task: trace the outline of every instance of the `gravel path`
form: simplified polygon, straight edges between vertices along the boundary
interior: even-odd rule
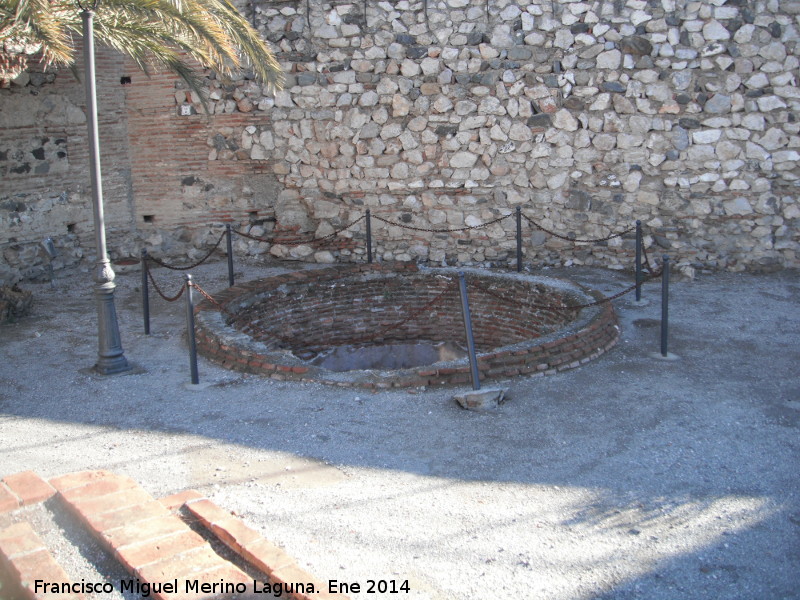
[[[800,410],[800,292],[796,271],[769,275],[715,274],[672,285],[670,350],[680,358],[666,362],[649,356],[658,349],[659,286],[651,283],[644,290],[649,306],[633,307],[627,297],[615,302],[623,333],[617,348],[583,368],[554,376],[504,381],[510,400],[493,413],[464,412],[452,401],[453,389],[368,392],[262,379],[228,371],[200,359],[201,390],[186,389],[189,374],[182,304],[152,300],[152,336],[142,335],[138,271],[118,274],[117,305],[125,354],[138,368],[133,374],[104,378],[88,372],[96,357],[95,317],[87,272],[56,280],[56,287],[29,285],[36,295],[35,314],[0,330],[0,476],[30,469],[47,478],[77,470],[103,468],[132,476],[157,498],[193,486],[238,515],[297,558],[302,567],[321,578],[365,584],[370,580],[409,582],[409,594],[351,594],[352,598],[401,597],[429,600],[468,600],[491,597],[546,599],[800,599],[800,481],[798,477]],[[74,578],[118,577],[101,552],[41,507],[15,513],[29,516]],[[622,273],[580,269],[543,274],[568,275],[610,295],[629,282]],[[227,285],[224,262],[194,269],[194,280],[211,292]],[[240,266],[239,281],[284,270],[284,265]],[[179,287],[183,276],[159,268],[153,272],[169,294]]]

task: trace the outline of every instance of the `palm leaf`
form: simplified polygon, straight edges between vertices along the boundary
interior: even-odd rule
[[[272,91],[280,89],[284,80],[281,68],[269,46],[249,24],[228,0],[101,0],[95,9],[95,37],[97,41],[128,55],[147,73],[151,67],[164,68],[178,75],[196,92],[202,92],[201,79],[191,65],[193,61],[210,68],[223,77],[230,77],[247,68]],[[31,55],[37,51],[45,65],[72,66],[75,62],[75,38],[82,34],[81,11],[72,0],[0,0],[0,59],[12,54],[16,48],[26,48]]]

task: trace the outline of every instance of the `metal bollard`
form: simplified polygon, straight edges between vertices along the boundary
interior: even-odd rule
[[[635,257],[635,282],[636,286],[635,291],[635,300],[640,303],[641,300],[641,285],[643,280],[642,263],[642,255],[643,239],[642,235],[641,220],[636,220],[636,234]]]
[[[670,264],[668,255],[664,255],[663,259],[662,274],[662,306],[661,329],[661,357],[668,358],[668,307],[669,285]]]
[[[187,319],[187,333],[189,345],[191,381],[192,384],[198,384],[199,380],[197,360],[197,354],[195,334],[194,312],[193,299],[193,284],[191,275],[187,273],[186,277]]]
[[[148,266],[147,268],[147,250],[142,248],[141,255],[141,274],[142,280],[141,284],[142,292],[142,306],[143,310],[144,332],[146,335],[150,335],[150,320],[149,297]]]
[[[371,213],[370,209],[366,209],[366,235],[367,255],[368,263],[373,263],[372,250],[372,245],[371,222]]]
[[[463,272],[459,272],[459,285],[462,308],[462,312],[467,340],[470,368],[471,379],[473,390],[480,390],[480,378],[477,363],[470,311],[469,306],[465,276]]]
[[[521,215],[521,207],[517,205],[516,210],[516,253],[517,261],[516,268],[517,272],[522,272],[522,238]]]
[[[226,224],[226,230],[227,238],[226,245],[227,255],[228,273],[229,285],[231,288],[234,284],[234,270],[233,261],[232,238],[232,229],[230,224]]]

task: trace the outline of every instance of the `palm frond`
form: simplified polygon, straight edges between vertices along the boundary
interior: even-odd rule
[[[101,0],[95,10],[95,39],[130,56],[146,73],[150,66],[157,65],[173,72],[183,79],[192,90],[198,92],[202,90],[201,80],[184,56],[214,70],[223,77],[230,77],[246,67],[272,91],[281,89],[284,79],[281,68],[269,46],[228,0]],[[82,34],[81,11],[72,0],[0,0],[0,57],[13,51],[8,48],[36,48],[46,65],[70,66],[75,63],[74,37]]]

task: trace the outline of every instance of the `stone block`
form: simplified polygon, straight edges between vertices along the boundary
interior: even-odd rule
[[[506,390],[498,388],[490,388],[488,389],[474,390],[459,394],[453,395],[454,400],[464,409],[478,411],[496,409],[505,399]]]

